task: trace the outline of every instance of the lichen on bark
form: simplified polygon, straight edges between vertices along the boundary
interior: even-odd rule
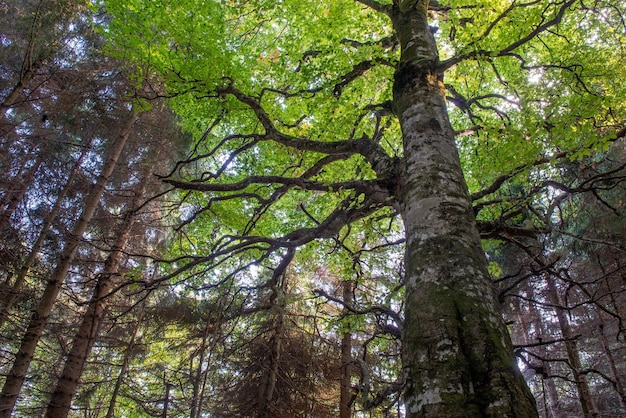
[[[454,134],[448,118],[441,74],[437,70],[438,54],[424,9],[428,2],[418,1],[410,9],[395,8],[392,18],[402,50],[394,82],[394,109],[399,119],[403,134],[405,162],[399,199],[406,236],[406,322],[403,338],[403,365],[407,379],[404,395],[408,417],[506,417],[537,417],[534,401],[516,366],[509,337],[498,307],[487,269],[454,139]]]

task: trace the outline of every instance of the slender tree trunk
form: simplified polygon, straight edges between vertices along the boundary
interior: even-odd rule
[[[270,406],[274,396],[275,388],[278,378],[282,350],[283,336],[285,328],[284,324],[285,292],[286,271],[295,254],[295,250],[289,249],[287,253],[280,263],[274,271],[271,281],[272,294],[270,298],[271,308],[271,315],[273,327],[273,333],[270,343],[270,349],[268,361],[269,365],[265,368],[258,393],[258,418],[271,418]]]
[[[558,393],[555,384],[554,379],[551,375],[551,366],[550,362],[542,362],[542,366],[544,370],[544,375],[542,376],[542,380],[544,396],[547,402],[547,409],[546,414],[548,418],[564,418],[561,410]],[[541,313],[532,302],[530,305],[531,313],[535,320],[535,324],[537,332],[539,338],[546,340],[550,337],[546,333]],[[544,345],[537,346],[537,353],[541,359],[547,357],[546,349]],[[533,299],[532,293],[532,288],[529,287],[530,298]]]
[[[36,160],[34,165],[28,171],[24,177],[19,180],[20,186],[18,190],[14,192],[7,192],[7,199],[6,206],[0,215],[0,232],[2,232],[7,226],[13,213],[16,209],[19,203],[23,198],[31,184],[35,174],[44,160],[39,156]]]
[[[62,45],[58,39],[50,39],[44,40],[43,46],[35,58],[35,50],[36,42],[41,36],[39,30],[42,23],[42,7],[48,3],[44,0],[40,0],[37,5],[36,10],[32,11],[33,20],[28,43],[25,53],[19,79],[6,97],[0,103],[0,121],[5,117],[6,113],[11,107],[17,103],[23,93],[28,87],[33,78],[37,75],[42,67],[52,59]],[[57,21],[69,22],[79,11],[83,7],[83,3],[79,1],[74,1],[63,7],[57,6],[61,13],[55,17]],[[59,23],[53,20],[45,23],[52,25]]]
[[[258,418],[271,418],[270,407],[274,394],[275,387],[278,377],[279,366],[281,359],[283,331],[283,313],[279,312],[274,323],[274,332],[270,343],[269,364],[263,376],[262,383],[259,388],[259,405]]]
[[[115,286],[123,252],[127,244],[133,224],[137,216],[134,208],[138,207],[143,196],[143,183],[130,206],[131,210],[127,212],[117,233],[117,237],[111,252],[105,261],[103,269],[96,279],[96,285],[91,300],[85,313],[79,330],[74,339],[72,347],[68,355],[62,372],[47,408],[46,417],[51,418],[63,418],[67,416],[74,396],[87,358],[94,344],[105,309],[108,303],[109,292]]]
[[[114,418],[115,407],[124,378],[129,365],[137,336],[141,327],[145,311],[146,304],[145,299],[141,307],[131,338],[125,351],[122,363],[109,403],[107,411],[106,418]]]
[[[348,330],[343,333],[341,343],[341,368],[340,391],[340,418],[350,418],[352,414],[351,408],[353,393],[351,381],[352,373],[352,333]],[[347,280],[342,282],[343,292],[342,298],[344,303],[351,304],[354,296],[354,281]]]
[[[25,380],[28,369],[33,358],[35,349],[43,332],[59,291],[79,246],[82,236],[94,213],[108,181],[114,170],[120,155],[130,133],[135,120],[134,114],[123,127],[120,134],[113,144],[109,155],[102,170],[85,203],[84,209],[71,234],[67,239],[63,253],[56,267],[48,281],[40,302],[33,312],[28,328],[23,338],[12,367],[6,379],[0,398],[0,418],[6,418],[10,417],[20,391]]]
[[[170,395],[172,384],[166,381],[164,376],[165,393],[164,395],[163,404],[163,408],[161,416],[163,418],[167,418],[170,400]]]
[[[0,119],[4,118],[7,111],[17,102],[21,95],[28,86],[30,82],[44,64],[46,60],[50,59],[52,54],[47,54],[42,56],[41,56],[26,69],[22,74],[20,79],[13,88],[6,98],[0,104]]]
[[[190,365],[190,374],[193,374],[192,387],[192,393],[191,406],[190,411],[189,418],[196,418],[198,414],[198,405],[200,389],[200,385],[202,384],[202,378],[203,352],[204,346],[201,347],[201,352],[198,356],[198,364],[194,369],[193,361],[193,357],[191,358]],[[204,345],[204,338],[203,343]]]
[[[202,342],[198,356],[198,364],[195,370],[195,375],[193,381],[193,392],[191,406],[190,418],[195,418],[200,416],[200,407],[202,402],[202,398],[206,373],[204,366],[206,351],[208,347],[208,339],[212,329],[212,324],[208,323],[205,326]]]
[[[626,411],[626,394],[615,361],[609,342],[605,333],[605,324],[602,312],[598,312],[599,323],[598,332],[602,346],[608,361],[611,372],[611,376],[613,380],[613,385],[619,397],[620,406],[625,413]]]
[[[202,380],[200,392],[198,396],[197,407],[197,416],[200,417],[202,416],[203,405],[205,397],[206,389],[208,378],[208,369],[207,369],[203,371]],[[209,355],[208,363],[210,360],[211,356]]]
[[[579,400],[584,418],[592,417],[596,417],[598,414],[592,398],[591,393],[585,375],[581,373],[582,367],[575,339],[567,318],[565,309],[562,308],[563,304],[553,279],[550,275],[546,275],[549,296],[554,308],[562,335],[565,340],[566,349],[579,396]]]
[[[404,398],[408,417],[537,417],[535,402],[516,365],[509,334],[500,313],[476,226],[454,139],[454,133],[448,118],[441,74],[437,73],[438,55],[434,39],[429,29],[427,16],[428,0],[400,1],[393,6],[392,19],[401,47],[401,58],[395,74],[393,103],[403,134],[405,162],[398,196],[406,235],[406,316],[403,337],[403,368],[406,380]]]
[[[541,376],[546,416],[548,418],[564,418],[560,410],[559,399],[554,380],[551,376],[551,365],[549,361],[541,361],[541,365],[543,372]],[[529,314],[535,329],[535,335],[538,341],[546,340],[549,338],[546,333],[541,313],[533,302],[529,302]],[[543,359],[547,358],[546,349],[544,345],[539,345],[535,350],[539,358]],[[527,286],[526,291],[530,300],[534,300],[534,292],[532,286]],[[530,326],[524,326],[524,337],[530,336],[532,333]],[[525,337],[525,344],[534,342]]]
[[[29,272],[39,253],[39,251],[44,242],[47,235],[72,185],[85,156],[89,150],[89,146],[84,148],[79,158],[74,165],[65,184],[57,197],[53,207],[47,217],[35,243],[33,245],[28,255],[21,266],[15,279],[6,297],[0,303],[0,328],[3,327],[12,308],[24,284]]]

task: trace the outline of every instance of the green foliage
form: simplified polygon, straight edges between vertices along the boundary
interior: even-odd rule
[[[211,295],[213,289],[232,302],[232,316],[262,309],[276,286],[272,273],[277,271],[288,245],[339,213],[363,207],[367,194],[346,184],[357,179],[363,183],[378,179],[372,163],[360,154],[347,154],[326,163],[324,152],[292,146],[309,141],[326,145],[338,141],[372,138],[391,157],[403,157],[402,133],[390,109],[394,72],[399,53],[388,18],[355,1],[135,1],[107,0],[104,6],[113,19],[104,30],[111,44],[110,53],[134,65],[138,82],[157,82],[193,140],[188,158],[171,174],[179,181],[181,205],[174,211],[182,226],[167,255],[177,259],[163,269],[175,273],[191,260],[177,291]],[[562,172],[555,161],[582,159],[607,148],[626,119],[624,35],[619,8],[601,0],[591,9],[578,2],[530,2],[442,0],[431,16],[445,72],[445,91],[470,192],[479,192],[508,175],[495,190],[477,198],[478,218],[482,223],[504,224],[520,234],[550,225],[549,183]],[[384,202],[375,210],[351,221],[326,236],[326,229],[300,246],[291,265],[300,275],[287,303],[307,315],[314,309],[307,301],[311,290],[322,287],[336,296],[341,282],[353,279],[360,291],[352,302],[366,313],[342,315],[340,307],[331,308],[318,336],[333,339],[348,331],[390,357],[377,360],[381,382],[398,372],[396,342],[379,331],[389,318],[366,309],[371,306],[402,309],[402,229],[394,206]],[[245,333],[256,324],[261,341],[269,341],[268,312],[232,325],[232,341],[249,343]],[[243,366],[224,353],[231,377],[239,377]],[[250,345],[239,353],[247,360],[262,355],[262,347]],[[494,261],[489,267],[493,276],[501,275],[504,267]],[[172,328],[166,332],[181,340],[189,335]],[[260,371],[248,368],[243,371],[258,379]],[[167,349],[154,346],[155,357]]]
[[[480,126],[475,134],[460,138],[460,147],[471,186],[475,190],[485,186],[497,175],[542,157],[549,157],[566,150],[574,159],[589,154],[595,149],[605,149],[616,127],[621,127],[625,110],[622,99],[624,92],[624,67],[617,63],[624,60],[624,35],[615,31],[619,17],[610,3],[599,3],[594,10],[575,4],[566,10],[561,21],[551,29],[514,48],[518,39],[522,39],[532,30],[556,18],[564,3],[547,4],[542,2],[525,5],[489,1],[482,5],[473,2],[449,2],[452,9],[445,18],[439,20],[442,30],[438,36],[448,55],[473,57],[452,68],[446,75],[446,81],[463,97],[474,104],[471,117],[461,117],[461,109],[453,110],[454,120],[460,130]]]

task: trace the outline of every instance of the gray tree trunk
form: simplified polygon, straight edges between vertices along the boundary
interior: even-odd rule
[[[403,366],[406,376],[404,399],[408,417],[537,417],[535,402],[516,365],[509,334],[500,313],[476,226],[454,139],[454,133],[448,118],[441,74],[437,73],[438,55],[434,39],[429,29],[427,15],[428,1],[403,1],[393,6],[392,19],[401,47],[401,58],[395,74],[393,105],[403,133],[405,162],[399,199],[406,236],[406,314],[403,338]]]
[[[62,284],[73,261],[82,237],[98,205],[107,183],[113,172],[134,124],[135,118],[133,114],[122,128],[121,133],[113,143],[108,157],[98,178],[86,200],[83,211],[72,232],[68,237],[61,257],[47,284],[39,304],[34,310],[12,367],[7,377],[0,396],[0,418],[10,418],[20,391],[24,382],[37,345],[42,335]]]

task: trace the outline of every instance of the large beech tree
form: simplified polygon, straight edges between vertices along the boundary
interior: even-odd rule
[[[621,2],[564,0],[522,2],[467,0],[432,2],[426,0],[288,1],[183,1],[131,2],[110,0],[104,3],[114,18],[108,29],[116,54],[134,63],[146,76],[160,75],[184,126],[197,137],[192,154],[163,179],[184,195],[183,224],[192,245],[172,265],[172,272],[160,281],[184,273],[196,280],[202,274],[207,288],[231,279],[243,279],[260,267],[272,268],[276,277],[289,262],[301,262],[325,241],[364,248],[395,243],[404,244],[404,320],[390,312],[388,316],[403,340],[402,368],[397,377],[408,416],[480,417],[536,417],[536,405],[518,370],[508,333],[493,289],[479,235],[482,231],[490,237],[539,234],[545,225],[516,223],[519,213],[501,193],[514,178],[527,177],[526,199],[550,188],[548,180],[533,184],[530,168],[549,176],[552,162],[566,158],[574,159],[605,146],[618,135],[624,124],[623,85],[624,26]]]

